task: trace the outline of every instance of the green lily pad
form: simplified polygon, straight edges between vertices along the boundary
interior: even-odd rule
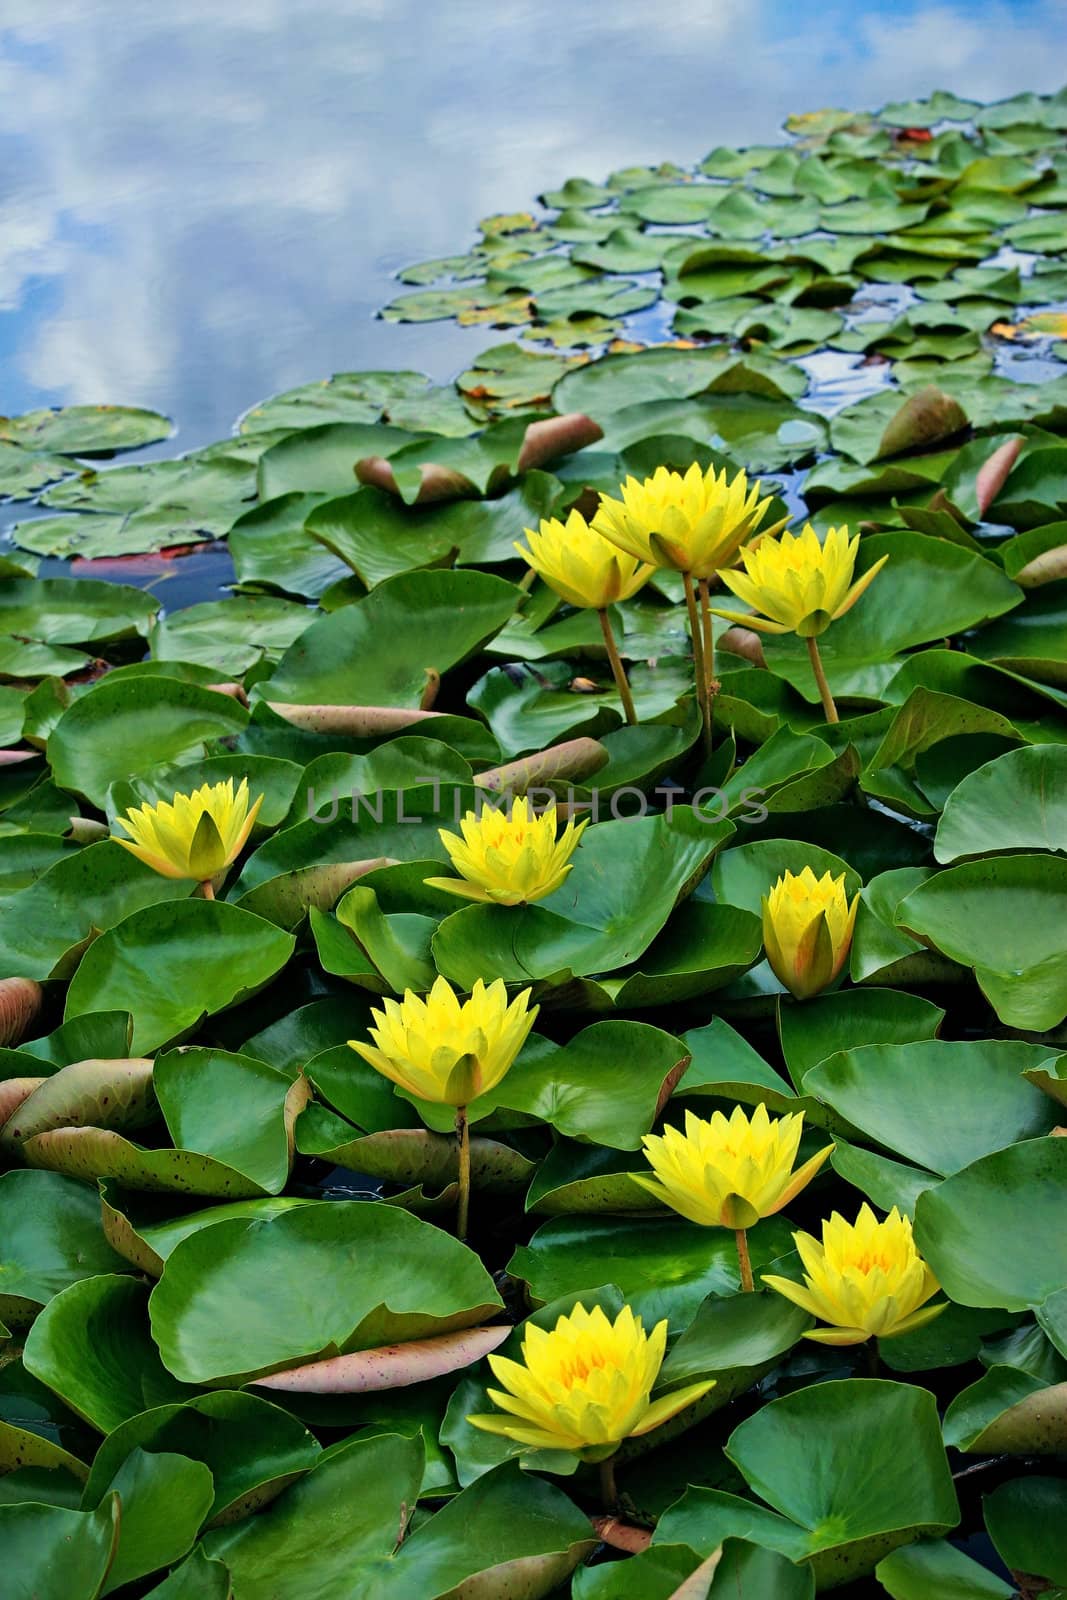
[[[973,967],[979,984],[1001,1020],[1011,1026],[1038,1031],[1055,1027],[1067,1014],[1067,961],[1060,934],[1060,909],[1067,882],[1067,861],[1055,856],[1023,854],[967,862],[938,873],[906,896],[897,909],[898,924],[964,966]]]
[[[118,1546],[102,1594],[107,1595],[135,1580],[159,1570],[188,1553],[196,1539],[201,1523],[213,1497],[212,1476],[204,1465],[178,1454],[133,1450],[107,1487],[103,1503],[116,1493],[122,1510]]]
[[[946,1013],[923,997],[891,989],[869,988],[860,990],[847,989],[833,994],[817,996],[801,1004],[780,1004],[778,1022],[782,1050],[792,1079],[800,1087],[811,1069],[839,1051],[872,1045],[900,1045],[935,1038]]]
[[[324,500],[324,495],[295,491],[263,502],[240,516],[233,524],[226,539],[239,585],[247,589],[318,600],[331,585],[348,576],[348,567],[304,529],[308,514]]]
[[[27,1339],[24,1358],[27,1370],[56,1393],[72,1411],[104,1434],[145,1409],[186,1398],[190,1391],[164,1368],[148,1331],[146,1287],[128,1276],[104,1275],[73,1283],[50,1301],[35,1322]]]
[[[875,1571],[876,1577],[892,1600],[1012,1600],[1015,1591],[994,1574],[946,1540],[917,1542],[899,1549],[879,1563]]]
[[[411,443],[415,436],[406,430],[375,423],[334,422],[302,427],[275,442],[258,458],[257,481],[260,502],[293,493],[342,494],[356,487],[355,464],[361,458],[374,455],[387,457]]]
[[[1063,1513],[1065,1501],[1064,1484],[1057,1478],[1029,1476],[999,1485],[984,1501],[986,1525],[997,1552],[1010,1570],[1058,1585],[1067,1585],[1067,1539],[1064,1535]]]
[[[66,1019],[127,1004],[134,1019],[133,1049],[146,1051],[184,1038],[205,1018],[254,994],[286,965],[294,946],[294,939],[263,919],[222,902],[185,899],[168,907],[149,906],[133,913],[94,942],[83,959],[67,993]],[[211,950],[210,965],[205,962],[205,951]]]
[[[138,448],[167,438],[173,429],[169,419],[155,412],[138,408],[103,405],[73,405],[54,409],[44,409],[0,420],[0,439],[9,440],[30,449],[76,456],[108,455],[113,452]]]
[[[300,637],[313,620],[311,612],[303,606],[268,596],[235,595],[225,600],[207,602],[169,613],[155,624],[149,638],[154,659],[199,663],[217,670],[222,675],[236,678],[266,659],[273,660]]]
[[[920,1196],[915,1209],[915,1242],[952,1300],[964,1305],[1001,1307],[1012,1312],[1039,1305],[1062,1288],[1067,1253],[1055,1221],[1067,1190],[1067,1149],[1062,1139],[1043,1138],[1025,1141],[984,1157]]]
[[[122,1273],[128,1265],[109,1245],[102,1230],[98,1197],[92,1188],[56,1173],[15,1171],[0,1175],[0,1196],[5,1222],[0,1259],[0,1317],[11,1328],[27,1327],[45,1304],[69,1286],[102,1273]]]
[[[293,1126],[310,1093],[307,1084],[250,1057],[216,1050],[189,1049],[158,1056],[153,1075],[156,1094],[175,1149],[147,1149],[94,1127],[66,1127],[28,1137],[22,1148],[29,1163],[86,1177],[113,1177],[134,1188],[214,1195],[278,1193],[287,1181],[293,1155]]]
[[[55,1128],[88,1125],[132,1130],[152,1122],[157,1114],[151,1061],[143,1058],[109,1060],[89,1060],[73,1063],[45,1078],[0,1128],[0,1146],[7,1155],[17,1157],[23,1140]]]
[[[566,1136],[613,1149],[637,1150],[690,1060],[681,1040],[640,1022],[620,1021],[598,1022],[583,1030],[560,1049],[521,1056],[492,1096],[497,1104],[544,1119]]]
[[[716,1017],[709,1025],[687,1032],[683,1040],[692,1054],[692,1062],[675,1091],[677,1096],[704,1096],[747,1104],[765,1104],[772,1113],[797,1109],[795,1097],[789,1084],[739,1033],[720,1017]]]
[[[232,1587],[228,1571],[224,1565],[205,1556],[201,1546],[197,1546],[180,1565],[172,1569],[170,1575],[148,1593],[146,1600],[231,1600]]]
[[[97,1600],[115,1554],[119,1536],[120,1507],[118,1497],[110,1494],[93,1513],[30,1502],[0,1506],[0,1537],[4,1544],[7,1580],[18,1600]],[[58,1549],[63,1551],[62,1563],[55,1560]]]
[[[736,1294],[740,1281],[735,1241],[729,1230],[699,1227],[673,1217],[640,1219],[565,1216],[553,1218],[538,1228],[528,1245],[518,1246],[508,1265],[509,1274],[525,1282],[531,1304],[543,1304],[604,1282],[616,1282],[634,1310],[649,1327],[665,1316],[679,1333],[690,1324],[701,1302],[710,1294]],[[781,1218],[773,1218],[756,1225],[748,1234],[754,1273],[791,1251],[791,1231]]]
[[[947,800],[937,832],[934,849],[938,862],[951,862],[1007,850],[1067,852],[1067,804],[1062,800],[1067,774],[1067,748],[1052,745],[1009,751],[967,776]]]
[[[247,711],[230,696],[171,677],[136,676],[122,679],[111,675],[76,700],[65,711],[48,739],[48,757],[56,782],[103,809],[109,784],[149,770],[159,763],[189,760],[203,755],[205,742],[234,735],[247,723]]]
[[[258,1225],[232,1220],[188,1236],[170,1253],[150,1303],[153,1336],[169,1369],[187,1382],[240,1382],[305,1361],[468,1327],[495,1313],[501,1304],[487,1272],[470,1249],[396,1208],[339,1202],[295,1209]]]
[[[427,1600],[445,1600],[476,1583],[490,1596],[501,1580],[521,1574],[530,1594],[544,1593],[564,1580],[594,1542],[587,1520],[558,1489],[507,1464],[480,1481],[475,1490],[460,1496],[400,1544],[396,1535],[415,1503],[423,1473],[422,1441],[387,1435],[344,1442],[263,1515],[209,1535],[204,1547],[228,1565],[241,1592],[251,1600],[269,1600],[281,1576],[291,1600],[316,1600],[372,1581],[384,1600],[417,1594]]]
[[[6,974],[40,979],[69,976],[96,933],[110,928],[135,911],[154,905],[186,898],[194,887],[189,882],[164,878],[109,840],[61,855],[54,865],[7,903],[0,943],[0,969]]]
[[[487,574],[433,570],[402,573],[379,585],[365,600],[318,619],[283,657],[265,689],[267,699],[283,703],[339,705],[351,704],[358,683],[359,704],[375,706],[417,705],[433,674],[442,674],[474,652],[504,624],[521,597],[515,587]]]
[[[693,812],[675,808],[673,818],[650,817],[600,823],[586,831],[565,885],[537,905],[522,907],[475,905],[453,914],[440,924],[432,942],[435,961],[444,974],[468,988],[477,977],[500,976],[512,983],[608,970],[639,958],[666,920],[672,908],[703,871],[719,843],[732,829],[731,823],[703,821]]]
[[[633,1153],[601,1148],[558,1138],[548,1155],[537,1167],[526,1195],[526,1210],[548,1216],[590,1212],[615,1214],[648,1211],[653,1207],[650,1197],[630,1180],[630,1172],[646,1170],[644,1159]]]
[[[314,1465],[321,1451],[318,1442],[301,1422],[264,1398],[240,1391],[222,1390],[141,1411],[113,1429],[94,1458],[85,1492],[87,1504],[95,1501],[134,1451],[169,1452],[204,1464],[211,1472],[215,1492],[205,1519],[210,1526],[233,1523],[268,1504]]]
[[[930,1039],[898,1044],[873,1044],[835,1054],[809,1070],[803,1079],[806,1092],[827,1103],[881,1145],[917,1165],[946,1176],[1005,1146],[1049,1134],[1059,1118],[1055,1104],[1021,1074],[1047,1057],[1043,1047],[1007,1040],[958,1042]]]
[[[1067,1444],[1067,1384],[1049,1385],[1031,1374],[1009,1366],[991,1366],[984,1376],[956,1397],[947,1410],[944,1424],[945,1442],[967,1453],[1041,1455],[1060,1455]]]
[[[870,1572],[881,1558],[921,1533],[937,1535],[955,1526],[960,1512],[944,1450],[933,1396],[922,1389],[884,1382],[853,1380],[814,1384],[767,1405],[732,1432],[726,1449],[754,1492],[774,1510],[712,1490],[693,1488],[659,1521],[655,1542],[689,1544],[702,1555],[727,1537],[747,1538],[798,1562],[810,1563],[818,1587],[831,1587]],[[853,1446],[856,1426],[861,1426],[881,1466],[877,1472],[857,1478]],[[907,1473],[888,1470],[893,1460],[907,1461]]]
[[[0,632],[54,644],[80,644],[112,642],[144,635],[161,602],[155,597],[128,586],[107,584],[85,579],[50,579],[12,578],[5,581],[0,596]]]

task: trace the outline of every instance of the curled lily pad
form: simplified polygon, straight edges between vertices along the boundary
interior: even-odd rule
[[[1067,1439],[1067,1384],[1048,1385],[1041,1379],[1014,1367],[994,1366],[980,1379],[956,1397],[946,1412],[944,1427],[946,1442],[968,1453],[992,1454],[1055,1455],[1062,1453]]]
[[[151,1121],[155,1113],[155,1099],[152,1084],[152,1061],[146,1058],[107,1061],[93,1060],[73,1063],[47,1078],[22,1101],[0,1131],[0,1148],[15,1156],[24,1139],[53,1128],[82,1125],[135,1128]]]
[[[22,1147],[30,1164],[90,1177],[112,1177],[131,1187],[201,1195],[246,1196],[279,1192],[287,1180],[293,1156],[293,1126],[310,1093],[307,1083],[251,1058],[221,1051],[192,1049],[159,1056],[153,1074],[154,1089],[175,1149],[139,1147],[116,1133],[93,1127],[63,1127],[27,1138]]]
[[[212,1476],[204,1464],[167,1452],[144,1452],[138,1448],[130,1452],[106,1490],[104,1504],[114,1493],[126,1513],[121,1517],[118,1544],[103,1591],[105,1595],[164,1567],[190,1551],[213,1496]]]
[[[326,1159],[345,1168],[395,1183],[427,1185],[438,1191],[455,1183],[458,1173],[455,1139],[420,1128],[399,1127],[365,1134],[321,1107],[311,1105],[300,1120],[297,1145],[302,1153]],[[476,1136],[471,1139],[471,1179],[473,1186],[506,1192],[522,1189],[533,1171],[533,1162],[512,1147],[490,1138]]]

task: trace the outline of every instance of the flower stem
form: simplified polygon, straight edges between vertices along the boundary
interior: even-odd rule
[[[607,609],[599,609],[598,614],[608,656],[628,724],[635,725],[638,720],[631,691],[615,640]]]
[[[869,1376],[873,1378],[879,1377],[881,1368],[877,1341],[873,1338],[867,1342],[866,1349],[867,1366]]]
[[[458,1149],[458,1192],[456,1218],[456,1231],[458,1239],[465,1240],[467,1233],[470,1192],[470,1151],[469,1128],[466,1105],[456,1108],[455,1126]]]
[[[611,1512],[618,1506],[618,1491],[615,1476],[615,1457],[614,1455],[599,1463],[600,1490],[603,1506],[606,1511]]]
[[[746,1229],[737,1229],[735,1234],[740,1270],[741,1289],[745,1292],[754,1292],[755,1288],[748,1245]]]
[[[213,886],[210,879],[204,879],[200,884],[202,898],[206,900],[214,900],[215,896]]]
[[[694,670],[697,698],[702,717],[704,750],[706,756],[711,752],[711,728],[707,696],[701,624],[698,612],[696,596],[691,575],[687,572],[682,574],[689,621],[694,663]]]
[[[839,723],[839,717],[823,667],[821,657],[815,637],[809,636],[806,641],[810,660],[827,722],[832,723]]]
[[[710,750],[713,731],[715,700],[718,690],[718,686],[715,679],[715,649],[710,607],[709,580],[703,577],[699,582],[699,587],[705,698],[708,729],[707,737]]]

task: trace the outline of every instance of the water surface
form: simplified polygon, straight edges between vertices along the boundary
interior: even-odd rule
[[[4,0],[0,24],[0,412],[47,404],[108,401],[155,406],[177,419],[181,449],[228,434],[237,415],[267,394],[340,369],[413,366],[446,380],[501,334],[443,323],[401,327],[373,317],[395,290],[389,276],[409,261],[465,250],[479,216],[520,207],[573,173],[598,178],[617,166],[666,159],[692,164],[716,144],[772,140],[787,112],[834,104],[860,108],[942,87],[982,99],[1058,88],[1067,78],[1066,0],[968,0],[967,5],[835,0],[616,0],[579,6],[564,0],[193,0]]]

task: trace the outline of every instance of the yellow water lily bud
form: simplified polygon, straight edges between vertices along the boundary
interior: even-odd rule
[[[426,884],[467,899],[506,905],[527,904],[545,898],[561,885],[572,868],[569,863],[589,819],[570,821],[557,841],[557,816],[554,804],[538,816],[524,796],[497,810],[487,805],[479,812],[469,811],[460,823],[461,837],[442,829],[438,833],[460,878],[430,877]]]
[[[619,500],[603,495],[592,526],[605,538],[639,560],[682,571],[698,579],[707,579],[735,559],[739,548],[756,532],[769,510],[771,499],[761,496],[760,481],[750,487],[745,471],[738,471],[729,483],[724,469],[718,474],[712,466],[703,472],[694,462],[684,474],[661,467],[641,483],[631,476],[621,487]]]
[[[794,632],[803,637],[817,637],[853,606],[889,558],[884,555],[853,584],[853,574],[860,536],[849,539],[847,526],[829,529],[822,544],[809,522],[798,536],[785,531],[780,538],[766,538],[741,553],[745,571],[723,572],[723,581],[740,599],[752,607],[756,615],[715,608],[716,614],[743,626],[770,633]]]
[[[946,1301],[930,1307],[925,1303],[939,1290],[939,1283],[914,1246],[911,1223],[894,1208],[881,1223],[866,1202],[852,1225],[835,1212],[822,1226],[822,1242],[801,1231],[792,1236],[805,1270],[803,1286],[775,1275],[764,1275],[762,1281],[829,1326],[805,1334],[812,1341],[834,1345],[859,1344],[871,1338],[892,1338],[918,1329],[946,1309]]]
[[[247,779],[242,779],[235,794],[232,778],[214,785],[205,784],[188,795],[175,792],[173,802],[162,801],[130,810],[116,821],[131,837],[113,836],[118,843],[160,874],[168,878],[210,880],[232,863],[246,842],[264,798],[261,794],[250,807]]]
[[[845,873],[833,878],[828,870],[819,880],[807,865],[798,876],[786,870],[762,902],[763,939],[767,958],[776,977],[796,999],[806,999],[821,992],[839,975],[849,954],[860,897],[855,894],[850,906],[845,890]]]
[[[564,523],[555,518],[542,520],[538,531],[524,529],[529,548],[516,543],[515,548],[540,577],[563,599],[575,607],[603,609],[616,602],[630,598],[644,585],[655,569],[623,551],[596,531],[578,511],[572,510]]]
[[[509,1415],[471,1415],[466,1420],[482,1430],[504,1436],[530,1448],[577,1451],[589,1462],[608,1458],[625,1438],[648,1433],[706,1394],[716,1380],[696,1382],[652,1402],[650,1396],[664,1357],[668,1324],[664,1319],[647,1336],[640,1318],[626,1305],[612,1323],[599,1306],[588,1311],[579,1303],[549,1331],[528,1323],[522,1347],[523,1364],[493,1354],[488,1357],[493,1373],[505,1389],[488,1391],[494,1404]]]
[[[384,1076],[418,1098],[455,1107],[464,1106],[499,1083],[512,1065],[536,1020],[539,1008],[528,1004],[532,989],[523,990],[509,1005],[504,982],[498,979],[488,986],[478,979],[469,998],[462,1002],[445,979],[439,976],[425,999],[408,990],[400,1002],[386,998],[382,1010],[372,1010],[371,1044],[350,1039],[348,1045]]]
[[[762,1103],[748,1116],[739,1105],[728,1118],[718,1110],[707,1120],[686,1111],[684,1132],[668,1126],[662,1135],[645,1135],[642,1143],[654,1176],[632,1173],[633,1180],[668,1207],[697,1224],[744,1230],[785,1207],[812,1179],[835,1147],[831,1144],[793,1171],[805,1119],[802,1112],[771,1119]]]

